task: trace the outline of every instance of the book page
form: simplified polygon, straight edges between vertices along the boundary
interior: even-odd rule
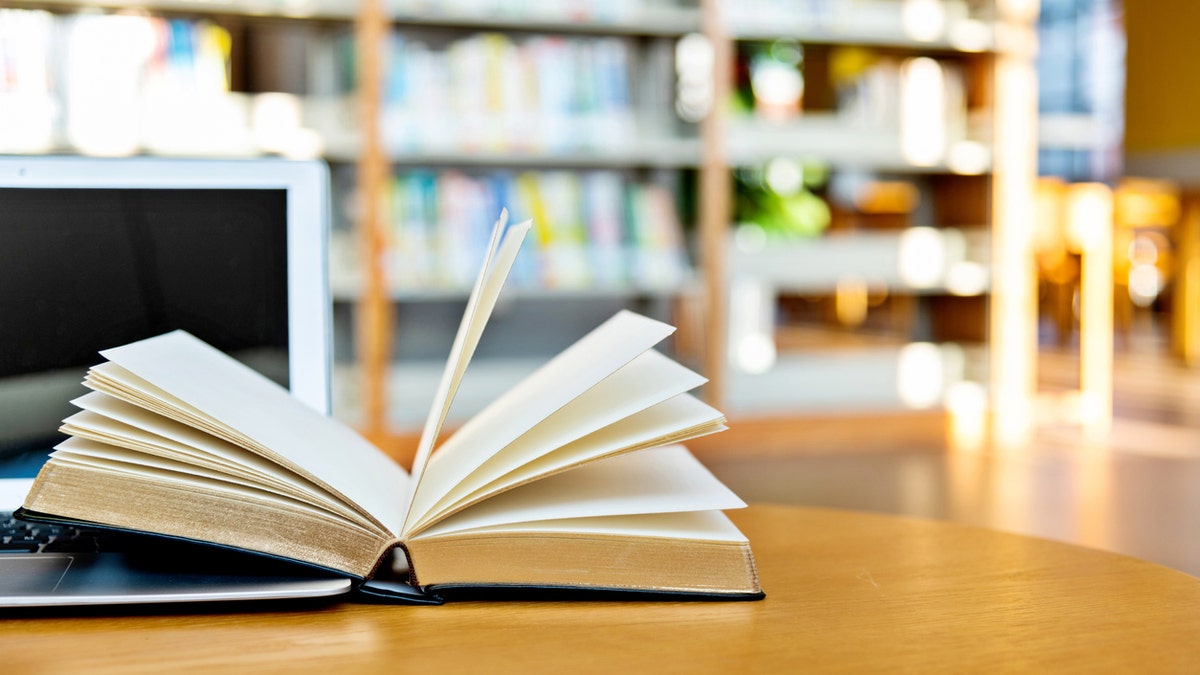
[[[222,477],[183,465],[174,465],[166,460],[132,463],[127,460],[133,455],[129,451],[83,439],[68,439],[57,452],[55,461],[60,464],[74,464],[103,469],[128,476],[135,481],[150,481],[179,486],[188,486],[194,489],[229,494],[242,501],[254,501],[275,505],[289,512],[301,512],[327,519],[331,517],[328,511],[274,492],[263,490],[254,486],[227,482]],[[160,513],[150,514],[161,518]]]
[[[315,499],[307,492],[282,489],[272,481],[258,480],[251,476],[237,476],[225,471],[212,469],[187,460],[181,460],[113,445],[83,436],[74,436],[58,445],[54,456],[56,462],[70,461],[118,471],[130,475],[148,475],[147,471],[154,472],[166,471],[176,475],[207,482],[211,491],[239,494],[243,488],[273,495],[321,512],[328,516],[335,516],[380,537],[388,537],[389,533],[356,512],[336,502],[330,503]]]
[[[414,538],[514,523],[636,514],[735,509],[746,504],[718,480],[682,446],[674,445],[647,450],[604,460],[523,486],[473,506],[438,523]]]
[[[447,504],[432,510],[408,532],[417,531],[465,507],[490,498],[507,490],[608,457],[680,442],[725,429],[723,414],[688,394],[681,394],[605,427],[523,464]]]
[[[606,536],[653,537],[734,543],[748,543],[746,538],[722,511],[690,511],[685,512],[586,517],[499,524],[463,530],[441,536],[480,535],[509,535],[521,533],[542,534],[554,534],[570,537],[593,535]]]
[[[414,513],[413,528],[426,523],[429,515],[438,513],[484,485],[569,443],[703,384],[706,379],[654,350],[648,350],[537,424],[531,429],[484,461],[478,468],[470,472],[432,506],[421,514]],[[439,455],[459,455],[462,443],[478,443],[471,433],[459,433],[447,440],[439,450]]]
[[[120,367],[107,372],[119,378],[121,369],[134,376],[118,383],[148,398],[174,399],[249,442],[249,448],[323,486],[366,513],[391,532],[397,532],[403,516],[399,497],[408,477],[400,466],[348,427],[311,409],[277,384],[225,354],[183,331],[177,331],[102,352],[102,356]]]
[[[245,449],[189,426],[99,392],[91,392],[72,401],[73,405],[108,420],[115,421],[174,442],[198,458],[208,457],[212,461],[228,467],[265,474],[280,473],[279,465]],[[81,422],[89,418],[76,414],[64,420],[64,426],[82,426]]]
[[[470,296],[462,318],[435,397],[425,422],[412,466],[412,479],[406,499],[409,503],[423,479],[425,470],[463,376],[522,244],[532,224],[527,221],[506,228],[508,211],[503,211],[494,228],[486,257]]]
[[[439,452],[426,468],[421,482],[416,485],[406,525],[405,532],[444,495],[467,475],[501,449],[672,333],[674,327],[627,311],[621,311],[558,355],[471,419],[454,435],[463,437],[454,442],[451,451]]]
[[[71,402],[84,410],[64,420],[62,431],[76,437],[87,438],[103,443],[120,445],[146,453],[225,473],[233,477],[259,482],[294,497],[306,499],[354,519],[344,502],[322,487],[253,452],[188,426],[101,393],[92,392]]]

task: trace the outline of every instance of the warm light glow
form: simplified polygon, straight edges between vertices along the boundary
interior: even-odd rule
[[[1115,193],[1115,222],[1123,227],[1173,227],[1178,221],[1181,215],[1180,190],[1175,184],[1169,181],[1134,178],[1126,178],[1121,181]]]
[[[772,191],[781,195],[792,195],[800,191],[803,187],[804,173],[802,165],[793,159],[783,158],[774,158],[768,162],[765,172],[765,181]]]
[[[1006,19],[1023,23],[1030,23],[1037,19],[1040,9],[1040,0],[997,0],[996,4],[1001,16]]]
[[[906,160],[916,166],[934,166],[944,158],[947,143],[944,75],[941,65],[927,56],[906,60],[902,67],[901,80],[901,104],[900,117],[901,151]]]
[[[697,122],[704,118],[711,109],[714,95],[713,73],[715,54],[712,44],[707,37],[699,33],[691,33],[682,37],[676,44],[675,57],[677,82],[676,89],[676,111],[684,121]]]
[[[1129,269],[1128,280],[1128,290],[1131,302],[1139,307],[1149,307],[1156,300],[1162,289],[1162,273],[1152,264],[1135,264]]]
[[[995,72],[995,149],[993,181],[992,274],[990,312],[989,363],[993,437],[999,447],[1009,449],[1021,446],[1031,437],[1036,389],[1037,323],[1037,292],[1033,250],[1034,196],[1036,189],[1036,131],[1037,109],[1036,77],[1032,63],[1023,57],[1002,54],[997,57]]]
[[[797,112],[804,93],[804,81],[801,73],[794,65],[772,61],[765,61],[752,69],[751,86],[759,110],[766,113],[773,119],[784,119]]]
[[[769,337],[760,334],[748,335],[739,342],[737,355],[739,364],[744,372],[752,374],[759,374],[767,372],[773,367],[776,359],[776,349],[774,343]]]
[[[313,15],[317,8],[316,0],[283,0],[284,13],[288,16],[300,18],[307,17]]]
[[[946,252],[943,237],[936,229],[927,227],[913,227],[905,230],[900,236],[898,251],[899,275],[904,282],[914,288],[929,288],[937,286],[942,281],[946,266]]]
[[[902,403],[909,408],[929,408],[939,403],[943,394],[945,382],[945,373],[942,354],[938,347],[931,343],[910,343],[901,348],[897,366],[897,393]]]
[[[967,52],[981,52],[986,50],[993,42],[992,30],[987,23],[973,19],[963,19],[954,22],[950,27],[947,38],[949,43],[956,49]]]
[[[735,231],[734,238],[735,243],[739,250],[745,253],[755,253],[763,251],[766,247],[767,243],[767,236],[763,227],[755,223],[745,223],[738,226]]]
[[[1165,281],[1164,275],[1158,266],[1160,262],[1159,245],[1156,241],[1156,237],[1149,234],[1139,234],[1128,245],[1128,255],[1130,266],[1127,278],[1128,290],[1131,302],[1140,307],[1148,307],[1156,300],[1163,289]]]
[[[948,432],[951,449],[966,451],[980,451],[986,446],[987,395],[985,387],[978,382],[961,381],[953,383],[946,389],[945,404],[948,416]]]
[[[729,317],[730,327],[729,356],[735,367],[746,373],[759,374],[767,372],[775,365],[776,351],[773,332],[774,328],[775,295],[769,287],[752,281],[743,281],[733,284],[730,295]]]
[[[944,35],[947,20],[945,8],[941,0],[904,0],[902,7],[902,24],[905,33],[914,40],[922,42],[933,42]]]
[[[918,208],[920,200],[920,193],[918,188],[909,181],[891,181],[869,180],[854,197],[854,205],[857,210],[866,214],[910,214]]]
[[[945,287],[951,294],[959,296],[976,296],[981,295],[987,291],[989,284],[988,272],[985,266],[979,263],[971,261],[960,261],[952,264],[947,271],[945,281]]]
[[[1082,245],[1080,295],[1080,341],[1081,423],[1088,437],[1097,438],[1107,435],[1112,423],[1113,319],[1113,194],[1104,184],[1076,184],[1068,189],[1068,216],[1071,230],[1077,234]]]
[[[839,322],[844,326],[855,327],[860,325],[866,320],[869,306],[869,288],[867,283],[864,279],[854,276],[843,276],[837,280],[835,295],[835,312]]]
[[[977,141],[959,141],[952,144],[947,154],[946,161],[948,167],[952,172],[962,175],[979,175],[984,173],[988,170],[991,160],[991,153],[986,145]]]

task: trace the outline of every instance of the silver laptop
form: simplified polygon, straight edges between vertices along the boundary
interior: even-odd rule
[[[274,160],[175,160],[143,158],[6,157],[0,159],[0,473],[31,476],[60,437],[56,428],[73,410],[68,401],[86,392],[80,383],[86,368],[98,361],[97,351],[181,327],[285,385],[299,398],[326,414],[330,404],[331,312],[326,274],[329,209],[329,174],[323,163]],[[201,555],[182,544],[143,546],[136,552],[103,544],[98,552],[28,552],[4,538],[7,550],[0,551],[0,607],[313,597],[349,592],[350,580],[236,554]],[[29,481],[0,479],[0,510],[18,508]]]

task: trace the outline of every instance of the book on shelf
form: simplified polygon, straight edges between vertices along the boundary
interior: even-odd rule
[[[438,445],[446,416],[530,223],[507,227],[504,217],[497,223],[424,427],[410,474],[351,429],[306,407],[282,388],[189,334],[178,331],[101,352],[107,361],[91,368],[84,383],[93,391],[75,401],[82,410],[63,422],[69,438],[57,447],[35,481],[21,512],[25,518],[78,522],[214,544],[305,563],[356,579],[363,593],[436,603],[439,593],[454,588],[524,587],[632,591],[737,599],[762,598],[749,543],[721,511],[745,506],[678,442],[725,429],[722,414],[687,393],[704,379],[652,348],[674,330],[666,324],[623,310],[494,402]]]
[[[484,32],[445,42],[393,31],[387,43],[388,74],[384,86],[380,120],[385,148],[394,153],[522,153],[569,154],[575,152],[604,152],[633,146],[637,134],[630,82],[632,48],[627,41],[616,37],[570,37],[538,35],[516,38],[497,32]],[[353,51],[336,46],[350,43],[353,35],[346,33],[315,44],[312,49],[323,65],[311,70],[309,90],[317,97],[344,95],[355,89]]]
[[[482,256],[488,242],[488,229],[478,226],[507,203],[515,213],[539,223],[557,223],[535,228],[528,247],[516,261],[509,283],[523,288],[572,289],[601,288],[675,289],[689,274],[682,229],[671,193],[659,184],[635,182],[614,170],[489,172],[477,176],[454,170],[435,172],[421,170],[397,173],[389,190],[392,224],[386,257],[390,282],[399,289],[467,288],[474,275],[473,262]]]
[[[61,15],[38,9],[0,9],[0,152],[49,152],[64,145],[89,154],[118,155],[142,152],[209,154],[246,154],[255,150],[249,135],[249,114],[246,97],[230,95],[232,35],[224,28],[210,20],[84,12]]]

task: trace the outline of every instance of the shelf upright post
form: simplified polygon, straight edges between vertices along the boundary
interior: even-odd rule
[[[359,192],[359,232],[365,268],[365,285],[359,302],[356,331],[364,399],[363,433],[376,444],[386,446],[387,434],[387,374],[390,366],[393,325],[392,306],[389,299],[384,264],[387,224],[382,211],[387,169],[379,126],[379,113],[382,102],[381,89],[383,78],[382,47],[386,38],[387,20],[380,0],[361,0],[356,18],[355,33],[358,66],[357,83],[357,102],[361,147],[357,165]]]
[[[992,438],[999,447],[1017,447],[1028,441],[1033,432],[1037,377],[1036,364],[1038,349],[1036,327],[1037,293],[1033,251],[1033,231],[1037,169],[1037,79],[1034,60],[1037,41],[1033,25],[1038,15],[1039,0],[998,0],[997,49],[994,68],[995,106],[993,188],[993,276],[989,331]]]
[[[733,68],[733,42],[728,34],[721,0],[700,0],[701,30],[713,49],[712,97],[710,108],[699,124],[701,143],[701,163],[699,171],[698,209],[699,243],[698,252],[699,266],[703,271],[704,328],[703,355],[704,374],[709,380],[705,388],[705,396],[709,403],[719,408],[724,404],[728,363],[727,354],[727,290],[726,237],[732,214],[732,181],[725,150],[729,98],[732,90]]]

